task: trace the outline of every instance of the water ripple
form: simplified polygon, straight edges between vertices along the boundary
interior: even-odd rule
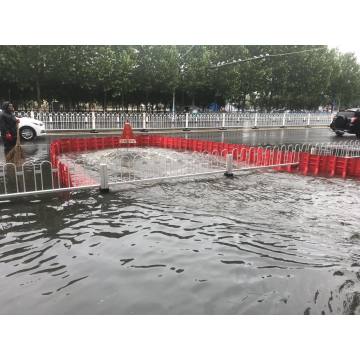
[[[209,314],[347,314],[360,312],[360,237],[358,227],[360,217],[353,207],[360,201],[358,182],[304,177],[270,171],[244,174],[231,179],[205,179],[128,187],[110,194],[78,193],[69,197],[45,197],[38,201],[15,201],[0,204],[0,313],[90,313],[113,314],[136,313]]]

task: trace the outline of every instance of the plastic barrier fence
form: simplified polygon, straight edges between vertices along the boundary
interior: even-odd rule
[[[302,146],[297,148],[296,146],[266,147],[252,146],[241,144],[230,144],[200,140],[158,136],[156,135],[141,135],[136,137],[136,144],[125,144],[120,142],[121,137],[60,139],[53,142],[50,147],[50,158],[52,165],[58,169],[61,183],[65,186],[77,186],[93,184],[94,180],[85,176],[73,175],[78,172],[70,168],[66,163],[62,162],[58,159],[59,155],[66,153],[115,148],[140,146],[141,147],[156,147],[206,153],[224,157],[228,154],[232,154],[235,162],[245,162],[248,164],[259,165],[263,166],[299,162],[298,167],[291,166],[281,167],[275,167],[274,170],[297,173],[305,175],[350,178],[360,179],[360,157],[356,156],[340,156],[325,154],[311,154],[311,148]]]

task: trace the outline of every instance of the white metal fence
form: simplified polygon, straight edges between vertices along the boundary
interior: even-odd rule
[[[71,130],[107,130],[123,128],[125,121],[129,121],[134,129],[140,130],[183,129],[229,128],[259,128],[286,127],[325,126],[330,124],[332,117],[332,113],[272,113],[240,112],[218,113],[150,113],[112,113],[98,112],[76,113],[59,113],[37,112],[29,111],[31,112],[17,112],[16,115],[30,117],[44,122],[46,130],[50,131]]]
[[[0,163],[0,200],[12,198],[20,198],[27,195],[36,195],[83,189],[99,188],[103,190],[108,190],[110,186],[129,183],[134,183],[199,176],[221,174],[231,175],[235,172],[254,169],[294,165],[298,160],[298,149],[292,146],[254,147],[245,148],[240,151],[236,149],[229,153],[215,151],[211,154],[206,152],[174,151],[171,157],[165,154],[157,158],[151,157],[151,151],[147,153],[141,153],[140,147],[137,152],[124,151],[110,160],[99,159],[98,164],[91,164],[91,172],[75,159],[61,157],[61,162],[67,166],[66,181],[69,185],[65,185],[61,179],[60,169],[52,166],[51,162],[47,161],[36,162],[28,161],[19,167],[11,163]],[[110,151],[119,151],[119,149],[113,149]]]
[[[109,182],[109,186],[127,183],[133,183],[171,179],[179,179],[185,177],[191,177],[221,174],[233,176],[233,172],[295,165],[299,162],[299,153],[294,150],[296,148],[284,146],[278,147],[258,147],[260,146],[245,148],[240,151],[236,149],[228,153],[225,149],[220,154],[217,150],[211,153],[205,152],[196,152],[180,151],[174,152],[172,157],[166,156],[160,159],[155,162],[151,161],[151,156],[147,159],[139,155],[122,155],[118,160],[118,173],[116,177],[112,179],[108,176]],[[110,164],[102,163],[103,171],[107,172]]]
[[[44,161],[37,163],[31,161],[27,161],[21,166],[16,166],[11,163],[0,163],[0,198],[4,196],[12,194],[29,193],[56,189],[61,187],[58,169],[53,167],[49,161]]]
[[[29,195],[49,194],[80,189],[89,189],[99,187],[99,185],[95,182],[91,184],[85,184],[81,186],[73,186],[73,187],[65,185],[61,182],[59,169],[57,167],[53,167],[50,161],[45,161],[38,162],[27,161],[20,166],[16,166],[11,163],[0,163],[0,200],[15,198],[20,198]],[[69,168],[68,177],[74,179],[78,176],[79,171],[78,167],[73,166]]]
[[[303,149],[308,152],[312,154],[321,155],[331,155],[339,157],[360,157],[360,140],[350,140],[352,141],[347,141],[339,143],[319,143],[311,145],[307,144]]]

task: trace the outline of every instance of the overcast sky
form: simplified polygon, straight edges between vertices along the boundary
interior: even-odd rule
[[[332,43],[328,44],[329,49],[330,48],[338,48],[338,50],[343,53],[345,53],[350,52],[355,53],[358,62],[360,63],[360,45],[356,43],[352,44],[341,44]]]
[[[360,64],[360,46],[356,21],[352,17],[360,12],[360,3],[352,0],[297,0],[293,1],[283,0],[258,0],[254,2],[240,2],[236,0],[207,0],[206,4],[190,0],[174,0],[180,5],[175,7],[177,11],[170,11],[168,0],[135,0],[119,3],[117,9],[110,0],[102,0],[101,5],[84,7],[82,3],[71,0],[52,0],[59,3],[56,9],[56,17],[62,21],[62,26],[53,26],[54,12],[49,10],[50,14],[44,12],[49,8],[46,0],[11,0],[16,12],[16,22],[27,26],[14,26],[13,16],[1,17],[2,31],[0,41],[2,45],[23,44],[142,44],[245,44],[262,44],[327,45],[331,48],[337,48],[342,52],[354,52]],[[89,4],[98,4],[97,0],[88,0]],[[130,16],[123,16],[123,14],[133,14]]]

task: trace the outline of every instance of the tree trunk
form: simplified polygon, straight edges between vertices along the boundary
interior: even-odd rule
[[[106,112],[107,106],[107,92],[104,88],[104,94],[103,107],[103,111]]]
[[[246,94],[244,94],[242,100],[242,109],[245,110],[246,102]]]
[[[38,106],[38,110],[40,110],[41,106],[41,95],[40,82],[38,76],[36,79],[36,95]]]
[[[273,93],[272,91],[270,92],[269,101],[267,105],[267,109],[270,110],[271,110],[272,106],[273,98]]]

